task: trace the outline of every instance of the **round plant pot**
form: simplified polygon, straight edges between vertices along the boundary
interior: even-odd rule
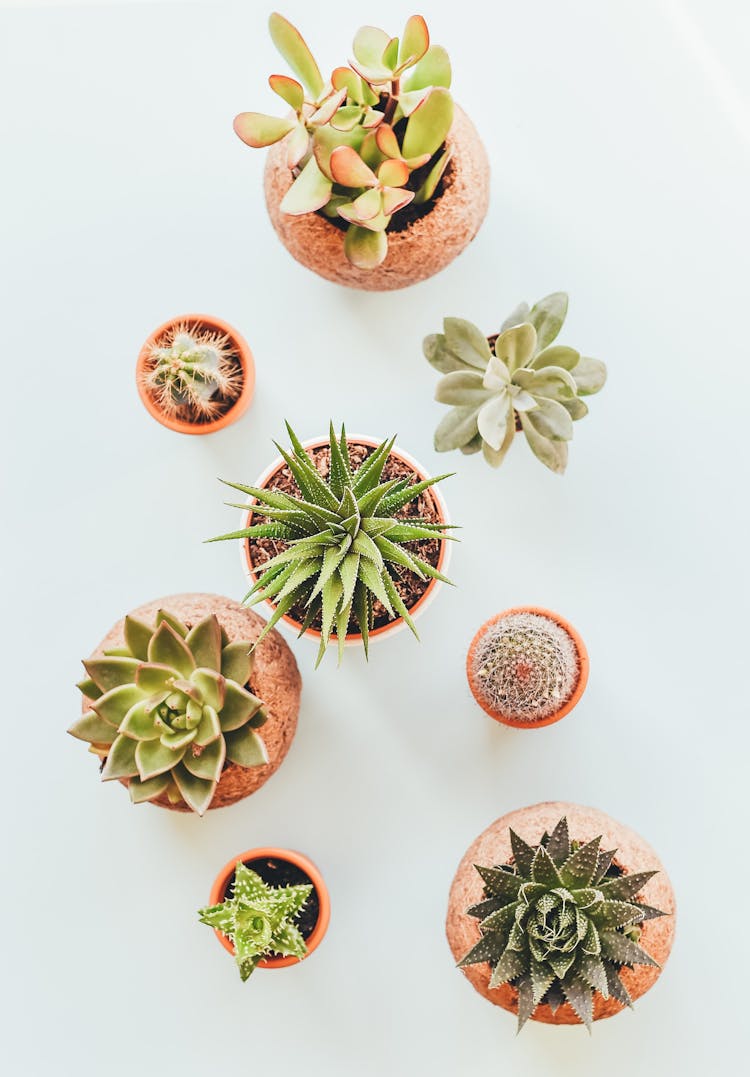
[[[413,621],[421,616],[433,600],[443,581],[432,578],[423,593],[409,611]],[[249,586],[254,586],[258,578],[253,564],[251,542],[244,537],[240,542],[240,555],[242,567]],[[369,633],[369,641],[380,640],[397,633],[407,626],[403,618],[399,617],[383,625],[373,628]],[[429,477],[429,473],[409,454],[395,445],[390,455],[402,462],[412,470],[419,480]],[[449,524],[450,520],[446,503],[438,487],[432,487],[428,492],[441,522]],[[262,474],[254,485],[262,489],[271,484],[275,475],[286,466],[283,458],[278,457]],[[450,558],[450,542],[444,540],[440,545],[440,551],[436,569],[446,576]],[[360,445],[375,449],[381,442],[368,436],[347,434],[348,445]],[[313,450],[329,446],[330,442],[328,437],[303,441],[304,449]],[[287,614],[281,620],[298,635],[303,631],[301,622]],[[358,646],[362,644],[361,632],[351,632],[346,635],[345,646]],[[243,509],[241,528],[250,527],[254,513]],[[320,641],[321,632],[311,626],[304,631],[304,636]],[[273,602],[268,600],[264,603],[272,612],[275,608]]]
[[[212,886],[208,904],[212,906],[221,903],[227,894],[238,860],[250,865],[263,877],[263,873],[254,862],[263,861],[281,861],[299,870],[313,886],[318,908],[317,915],[308,934],[303,931],[308,952],[301,958],[293,956],[273,956],[259,961],[257,967],[271,969],[288,967],[306,959],[319,945],[327,930],[330,918],[330,900],[327,888],[320,872],[308,858],[295,851],[273,847],[262,847],[249,850],[229,860],[220,871]],[[217,939],[229,953],[234,955],[234,945],[228,937],[214,928]],[[305,883],[300,877],[299,882]]]
[[[301,691],[301,679],[296,661],[289,647],[278,632],[272,631],[261,643],[255,652],[250,688],[266,705],[268,716],[260,731],[269,759],[267,764],[248,768],[229,761],[225,765],[208,810],[228,806],[256,792],[277,770],[286,756],[296,731]],[[130,615],[151,625],[159,609],[167,610],[189,626],[212,614],[216,615],[230,641],[257,639],[266,623],[259,615],[228,598],[211,594],[194,593],[168,596],[145,604],[132,611]],[[117,622],[94,651],[90,658],[103,656],[104,651],[124,646],[124,619]],[[148,802],[174,811],[191,812],[185,803],[172,804],[164,794]],[[84,698],[82,712],[89,709],[91,703]]]
[[[357,269],[344,255],[344,232],[317,213],[294,216],[281,212],[280,205],[294,178],[286,162],[286,148],[282,142],[272,146],[267,157],[264,182],[267,207],[273,225],[283,244],[296,260],[321,276],[338,284],[365,290],[382,291],[399,289],[429,278],[450,264],[475,237],[486,215],[489,203],[489,163],[485,149],[474,126],[466,114],[456,105],[453,125],[446,141],[452,155],[444,190],[429,212],[411,222],[403,231],[388,231],[388,252],[383,264],[370,270]]]
[[[492,823],[470,846],[460,863],[451,887],[446,924],[448,942],[456,963],[480,940],[479,921],[466,914],[466,909],[482,900],[485,886],[474,865],[502,865],[511,863],[512,853],[509,832],[511,828],[530,844],[537,844],[546,829],[549,833],[562,816],[567,816],[571,837],[586,843],[601,834],[603,848],[617,850],[614,863],[627,874],[653,870],[659,871],[644,886],[641,897],[643,902],[661,910],[668,915],[643,921],[640,944],[658,963],[659,967],[638,965],[621,969],[621,978],[632,999],[637,999],[652,987],[660,975],[671,950],[675,928],[675,898],[671,883],[657,854],[638,834],[601,811],[565,802],[545,802],[511,812]],[[466,966],[460,970],[483,997],[512,1013],[518,1012],[517,989],[507,984],[490,990],[491,969],[489,963]],[[550,1024],[581,1024],[580,1018],[566,1001],[555,1013],[547,1004],[539,1004],[533,1015],[532,1020]],[[597,1020],[612,1016],[625,1007],[613,997],[605,1000],[597,991],[594,997],[593,1017]]]
[[[490,618],[482,625],[473,638],[467,654],[466,665],[466,673],[469,686],[476,702],[493,719],[509,727],[519,729],[538,729],[555,723],[570,713],[580,700],[586,687],[589,674],[589,657],[584,643],[580,635],[572,625],[558,614],[541,607],[526,606],[508,609]],[[562,706],[549,716],[535,721],[516,719],[500,713],[491,706],[481,693],[474,668],[477,649],[484,635],[489,628],[507,616],[519,613],[531,613],[547,618],[561,627],[567,634],[575,646],[578,662],[578,680],[572,693]]]
[[[215,316],[202,314],[186,314],[166,321],[152,332],[142,346],[136,363],[136,382],[140,398],[150,415],[166,428],[182,434],[203,435],[216,432],[235,422],[248,408],[253,397],[255,382],[255,368],[253,355],[246,341],[232,326]],[[142,380],[147,370],[152,347],[172,329],[180,324],[225,335],[229,338],[234,356],[241,367],[242,387],[239,395],[217,418],[205,421],[190,422],[167,415],[162,411]]]

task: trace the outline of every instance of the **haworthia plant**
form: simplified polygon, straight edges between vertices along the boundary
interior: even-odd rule
[[[561,292],[549,295],[532,306],[522,302],[505,321],[493,344],[474,324],[459,318],[445,318],[443,333],[427,336],[424,341],[424,356],[443,375],[437,385],[434,399],[452,408],[436,429],[434,442],[437,452],[459,449],[467,455],[481,451],[488,463],[497,468],[503,461],[519,427],[533,452],[551,470],[562,475],[568,462],[568,443],[573,435],[573,423],[589,413],[583,397],[597,393],[606,382],[606,365],[600,360],[584,357],[573,348],[554,343],[565,321],[569,297]]]
[[[619,973],[622,967],[658,964],[639,944],[642,923],[665,913],[642,902],[638,896],[656,871],[625,874],[612,866],[617,851],[602,850],[600,836],[584,843],[571,838],[565,816],[550,833],[544,832],[538,845],[530,845],[510,829],[513,864],[475,865],[484,883],[484,899],[466,912],[480,921],[481,938],[459,963],[459,967],[483,963],[491,964],[490,989],[511,983],[518,991],[518,1023],[519,1031],[541,1003],[554,1011],[566,1001],[590,1031],[595,994],[629,1005],[633,1003]]]
[[[430,45],[429,31],[422,16],[409,17],[400,40],[373,26],[362,27],[354,37],[351,65],[336,67],[327,82],[298,30],[276,12],[268,19],[272,40],[296,76],[270,75],[269,85],[291,111],[282,119],[254,112],[241,113],[234,121],[235,132],[250,147],[263,147],[284,140],[287,148],[286,161],[295,178],[281,205],[282,211],[295,216],[315,212],[347,222],[344,250],[349,262],[362,269],[373,269],[385,259],[388,246],[387,232],[394,216],[411,204],[431,203],[451,157],[445,143],[453,120],[450,61],[443,47]]]
[[[252,605],[268,599],[276,606],[258,641],[292,608],[303,609],[302,633],[319,618],[321,626],[321,641],[316,665],[320,663],[332,635],[337,639],[340,661],[347,632],[357,627],[367,655],[375,599],[382,604],[392,620],[400,616],[417,636],[411,616],[393,580],[404,571],[450,583],[443,574],[409,548],[413,543],[447,540],[449,525],[416,517],[400,518],[397,513],[448,475],[411,482],[406,478],[380,481],[396,438],[384,441],[355,469],[343,425],[339,437],[330,425],[330,475],[324,479],[288,423],[291,452],[275,443],[299,488],[299,495],[227,482],[229,486],[255,499],[247,505],[234,505],[264,516],[267,520],[210,540],[272,538],[285,544],[285,549],[257,567],[258,579],[244,600]]]
[[[229,400],[239,395],[242,387],[242,374],[233,357],[231,344],[228,335],[189,326],[186,322],[172,328],[150,348],[147,364],[141,375],[142,384],[165,415],[190,418],[209,419],[216,417]]]
[[[242,980],[247,980],[262,959],[272,954],[302,958],[307,952],[305,940],[294,922],[314,889],[311,885],[270,886],[254,871],[238,860],[235,870],[232,895],[219,904],[202,908],[198,912],[201,922],[218,930],[230,938],[234,946],[236,961]]]
[[[230,641],[215,615],[210,615],[189,628],[170,612],[160,609],[152,626],[130,616],[124,620],[124,646],[82,663],[88,676],[77,685],[91,706],[67,731],[87,743],[102,760],[102,780],[126,779],[133,803],[151,800],[166,794],[171,803],[183,802],[201,816],[210,805],[226,760],[248,768],[269,762],[265,746],[257,730],[268,718],[262,701],[246,688],[252,672],[251,641]]]

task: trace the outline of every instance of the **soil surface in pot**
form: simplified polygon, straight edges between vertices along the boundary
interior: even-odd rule
[[[396,565],[390,565],[395,586],[407,609],[412,609],[426,591],[432,579],[421,579],[413,573]],[[440,522],[441,516],[436,498],[427,490],[397,513],[398,519],[423,519],[429,522]],[[251,538],[249,542],[251,563],[257,568],[288,547],[284,541],[265,538]],[[405,478],[420,482],[421,477],[406,463],[393,454],[388,459],[383,470],[382,481]],[[300,496],[301,492],[288,467],[284,465],[267,481],[266,488]],[[433,567],[437,567],[440,555],[440,540],[406,543],[405,548],[415,553]],[[330,447],[322,446],[307,450],[318,471],[327,479],[330,471]],[[372,447],[349,441],[350,459],[355,470],[373,453]],[[382,627],[391,621],[389,614],[379,601],[373,600],[374,628]],[[303,603],[288,612],[296,622],[302,622],[307,612]],[[360,629],[356,620],[352,614],[350,632]],[[266,518],[253,512],[253,522],[266,522]],[[316,617],[312,627],[320,630],[321,619]]]
[[[245,866],[261,877],[266,884],[275,888],[280,887],[302,885],[313,885],[313,890],[294,922],[306,942],[315,930],[320,914],[320,902],[318,892],[309,876],[299,866],[281,858],[258,858],[244,861]],[[233,897],[234,874],[233,873],[225,888],[222,900]]]

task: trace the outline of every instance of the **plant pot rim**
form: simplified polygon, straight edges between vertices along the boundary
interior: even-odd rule
[[[212,884],[208,905],[218,904],[223,900],[227,884],[234,872],[238,861],[245,863],[257,859],[280,859],[296,866],[308,876],[318,895],[319,903],[319,915],[314,928],[306,942],[307,952],[303,957],[289,956],[270,957],[260,960],[257,964],[258,968],[276,969],[298,964],[311,955],[321,942],[328,928],[330,917],[330,899],[327,887],[320,872],[310,859],[296,851],[279,847],[261,847],[251,849],[231,858],[222,868]],[[221,944],[230,954],[234,955],[234,946],[230,939],[215,928],[214,933]]]
[[[470,689],[477,704],[494,720],[511,728],[528,730],[541,728],[554,724],[570,713],[580,700],[587,685],[590,665],[588,653],[582,638],[576,629],[562,616],[544,607],[530,606],[519,606],[507,609],[486,620],[474,635],[467,653],[466,664],[466,674]],[[501,715],[482,699],[476,687],[473,671],[473,663],[476,650],[487,629],[506,617],[518,613],[533,613],[552,620],[568,634],[576,649],[579,666],[579,676],[574,690],[569,698],[557,711],[543,719],[532,721],[525,721]]]
[[[433,600],[443,582],[433,578],[422,595],[409,610],[412,620],[421,615]],[[246,537],[239,540],[242,568],[248,583],[253,586],[258,578],[250,557],[250,543]],[[406,622],[400,616],[385,624],[372,630],[367,638],[371,641],[383,639],[387,635],[392,635],[406,627]],[[394,455],[425,479],[430,477],[425,468],[410,454],[395,444],[389,455]],[[255,484],[259,488],[264,488],[276,472],[286,465],[282,457],[277,457],[263,472]],[[447,525],[451,522],[446,502],[438,486],[434,484],[429,491],[435,499],[442,521]],[[437,570],[446,576],[451,556],[450,541],[441,541]],[[365,435],[347,433],[347,444],[362,444],[375,449],[382,441]],[[305,449],[313,449],[328,446],[331,439],[327,436],[304,440],[302,444]],[[347,633],[344,646],[359,646],[362,642],[362,632]],[[285,613],[280,620],[300,635],[302,624]],[[253,514],[252,508],[242,510],[242,528],[250,526]],[[314,628],[309,628],[302,634],[320,641],[321,631]],[[267,599],[264,604],[271,610],[275,609],[274,603]]]
[[[139,396],[150,415],[166,428],[181,434],[202,435],[214,433],[234,423],[248,408],[253,397],[255,382],[255,366],[252,352],[246,340],[232,325],[214,315],[197,313],[188,313],[168,319],[151,332],[141,348],[136,362],[136,382]],[[213,420],[202,423],[193,423],[168,416],[158,407],[142,383],[141,375],[145,368],[150,349],[156,341],[174,326],[183,322],[190,324],[202,324],[230,337],[242,371],[243,383],[240,394],[224,413]]]

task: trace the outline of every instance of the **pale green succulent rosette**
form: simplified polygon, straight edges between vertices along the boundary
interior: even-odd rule
[[[232,897],[216,905],[205,907],[199,910],[200,921],[226,935],[234,944],[236,961],[242,981],[246,981],[262,959],[272,954],[302,958],[308,952],[305,940],[294,922],[314,889],[311,884],[271,887],[256,873],[239,860],[235,869]]]
[[[599,360],[585,357],[571,347],[554,344],[566,317],[568,302],[566,293],[553,293],[531,307],[522,303],[505,321],[492,349],[486,336],[473,324],[460,318],[445,318],[443,333],[430,335],[424,341],[424,356],[443,375],[437,386],[434,399],[452,408],[437,427],[434,442],[437,452],[459,449],[467,455],[481,451],[493,468],[501,464],[514,438],[518,422],[532,451],[551,471],[562,474],[568,462],[568,442],[573,438],[573,423],[589,413],[583,397],[597,393],[606,382],[606,365]]]
[[[229,640],[214,614],[189,628],[167,611],[159,610],[153,628],[130,616],[124,619],[125,646],[83,663],[88,677],[77,685],[92,707],[68,729],[73,736],[90,743],[92,751],[103,759],[102,780],[126,779],[132,802],[150,801],[166,793],[172,803],[184,802],[201,816],[210,805],[226,760],[248,768],[269,762],[265,746],[256,730],[268,719],[262,701],[246,689],[252,670],[251,642]]]

